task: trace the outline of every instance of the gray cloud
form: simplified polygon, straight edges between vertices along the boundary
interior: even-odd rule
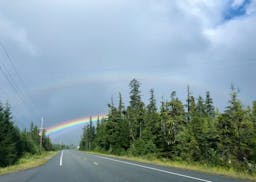
[[[11,41],[13,45],[16,45],[16,49],[20,49],[26,52],[27,53],[34,55],[36,52],[36,47],[31,42],[28,38],[28,36],[26,30],[20,27],[0,14],[0,30],[1,28],[0,37],[2,42],[4,42]]]
[[[248,104],[255,99],[253,78],[255,70],[255,18],[254,10],[255,0],[248,5],[245,15],[228,20],[223,17],[226,10],[231,6],[239,6],[238,2],[233,1],[209,0],[192,0],[173,1],[163,0],[159,1],[153,0],[94,1],[76,0],[37,1],[26,0],[22,1],[0,1],[0,38],[4,43],[26,85],[20,85],[26,105],[19,103],[16,94],[1,75],[0,82],[4,86],[2,100],[8,99],[12,105],[15,119],[19,126],[26,127],[31,119],[38,124],[42,114],[46,117],[46,125],[50,126],[63,121],[106,112],[106,106],[112,96],[116,97],[119,91],[123,93],[127,106],[128,102],[128,82],[135,77],[141,81],[143,98],[146,102],[148,98],[148,90],[153,87],[156,91],[158,102],[164,96],[167,100],[172,90],[176,90],[180,98],[185,100],[186,85],[190,84],[195,95],[204,94],[208,89],[212,92],[216,104],[223,109],[227,102],[230,82],[234,82],[241,90],[241,98]],[[52,136],[55,141],[77,142],[82,128],[75,128]],[[12,71],[12,66],[6,62],[3,51],[0,55],[0,64],[5,64],[9,71]],[[12,72],[13,78],[17,76]],[[14,79],[18,85],[18,79]],[[33,105],[29,104],[32,99]]]

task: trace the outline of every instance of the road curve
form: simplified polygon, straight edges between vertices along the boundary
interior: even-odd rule
[[[243,180],[234,179],[216,175],[211,175],[192,171],[147,164],[128,161],[96,155],[88,154],[83,152],[70,150],[66,150],[61,152],[44,165],[36,168],[20,172],[0,176],[0,181],[3,182],[143,182],[190,182],[238,182]]]

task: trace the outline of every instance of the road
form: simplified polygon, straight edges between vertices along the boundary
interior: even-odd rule
[[[44,165],[36,168],[20,172],[0,176],[0,181],[3,182],[143,182],[211,182],[237,182],[242,180],[233,179],[221,176],[205,174],[192,171],[160,166],[134,162],[107,157],[89,154],[83,152],[70,150],[64,150],[50,160]]]

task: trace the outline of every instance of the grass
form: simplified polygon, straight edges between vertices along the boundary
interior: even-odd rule
[[[87,153],[103,155],[105,156],[128,160],[132,161],[158,165],[162,166],[173,167],[181,169],[191,170],[201,172],[207,173],[209,174],[222,175],[233,178],[246,179],[244,180],[254,181],[256,182],[256,174],[251,175],[247,173],[242,172],[238,172],[234,169],[232,168],[228,169],[223,167],[218,167],[210,166],[205,164],[205,165],[197,163],[190,163],[179,161],[173,161],[166,159],[159,159],[153,156],[136,157],[132,156],[125,155],[123,156],[118,156],[106,153],[96,152],[87,152]]]
[[[52,151],[50,152],[44,152],[40,155],[36,154],[38,155],[27,154],[25,155],[16,162],[16,164],[7,167],[1,168],[0,166],[0,175],[6,174],[10,173],[24,170],[36,167],[44,164],[58,153],[56,151]]]

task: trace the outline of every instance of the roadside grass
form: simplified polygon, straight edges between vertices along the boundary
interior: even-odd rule
[[[151,155],[146,156],[142,157],[136,157],[127,155],[121,156],[114,155],[106,153],[96,152],[89,151],[91,152],[86,151],[86,153],[93,154],[97,154],[105,156],[128,160],[132,161],[145,163],[150,164],[161,165],[159,166],[173,167],[181,169],[191,170],[210,174],[221,175],[233,178],[235,178],[252,181],[256,181],[256,174],[250,174],[242,172],[239,172],[232,168],[226,169],[228,168],[210,166],[206,164],[205,165],[197,163],[190,163],[179,161],[173,161],[166,159],[159,159]]]
[[[53,157],[57,154],[57,151],[52,151],[48,152],[44,152],[40,155],[38,154],[34,155],[30,154],[26,154],[16,162],[16,164],[7,167],[1,168],[0,166],[0,175],[6,174],[14,172],[16,172],[32,168],[43,165],[44,164]]]

